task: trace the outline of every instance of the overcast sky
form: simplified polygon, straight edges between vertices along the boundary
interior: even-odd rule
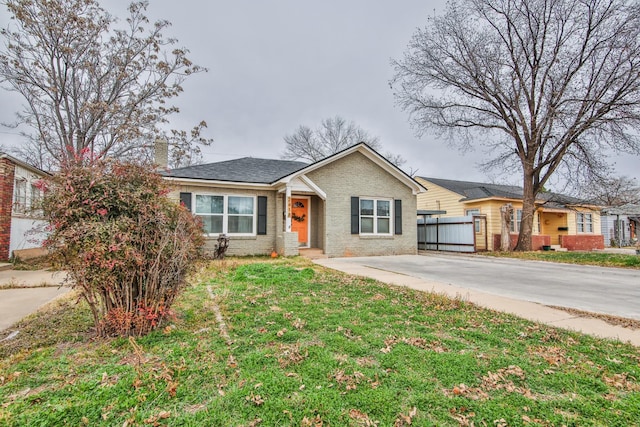
[[[430,135],[417,138],[408,123],[408,115],[396,107],[388,82],[394,73],[389,59],[401,57],[416,28],[424,26],[427,17],[443,10],[445,1],[404,0],[400,2],[360,0],[323,1],[283,0],[278,1],[226,0],[152,0],[148,12],[151,19],[166,18],[174,24],[165,35],[176,38],[191,51],[191,59],[210,71],[191,77],[184,85],[185,92],[176,101],[182,112],[173,119],[172,127],[188,130],[203,119],[209,124],[205,136],[214,138],[213,146],[204,148],[204,161],[211,162],[247,156],[270,158],[279,158],[284,149],[283,136],[294,132],[299,125],[316,127],[322,119],[337,115],[357,123],[371,134],[379,137],[385,151],[397,152],[407,160],[403,168],[423,176],[482,181],[492,181],[494,175],[478,169],[477,165],[484,155],[482,148],[470,153],[463,153]],[[615,160],[620,174],[640,178],[640,157],[623,156]],[[4,91],[0,108],[0,121],[11,121],[21,99]],[[103,0],[102,5],[113,14],[120,15],[129,2],[122,0]],[[19,143],[19,138],[9,130],[1,129],[2,143]],[[6,27],[8,15],[4,7],[0,15],[0,27]],[[520,185],[520,177],[500,177],[501,181]]]

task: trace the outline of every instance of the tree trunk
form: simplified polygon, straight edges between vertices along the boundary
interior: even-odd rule
[[[500,208],[501,214],[501,240],[500,251],[511,251],[510,225],[511,221],[511,217],[513,213],[513,208],[511,203],[507,203]]]
[[[533,181],[534,178],[532,173],[525,171],[524,175],[523,196],[523,204],[519,235],[517,243],[514,249],[516,251],[532,251],[532,240],[533,222],[535,210],[535,193]]]

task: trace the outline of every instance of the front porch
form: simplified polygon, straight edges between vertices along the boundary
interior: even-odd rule
[[[299,255],[312,260],[319,259],[325,259],[329,257],[324,253],[325,252],[321,249],[317,248],[301,248],[303,249],[299,249]]]
[[[276,217],[283,219],[277,223],[277,239],[276,250],[278,254],[286,256],[302,255],[314,259],[324,257],[325,243],[325,217],[326,195],[322,190],[307,178],[299,177],[289,182],[279,190]]]

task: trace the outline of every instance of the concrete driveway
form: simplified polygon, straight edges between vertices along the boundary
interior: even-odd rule
[[[520,300],[614,315],[629,318],[640,319],[640,270],[610,268],[496,258],[482,256],[435,253],[428,253],[423,255],[413,255],[333,259],[332,262],[357,264],[368,267],[402,274],[426,280]]]
[[[68,292],[71,288],[62,286],[66,275],[64,272],[52,272],[40,270],[34,271],[26,271],[6,270],[0,272],[0,331],[5,330],[24,317],[34,312],[40,307],[57,297]]]

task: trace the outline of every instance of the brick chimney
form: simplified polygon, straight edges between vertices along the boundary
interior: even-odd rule
[[[161,139],[156,139],[154,149],[155,149],[154,156],[154,160],[156,165],[158,169],[166,169],[168,166],[168,141]]]

